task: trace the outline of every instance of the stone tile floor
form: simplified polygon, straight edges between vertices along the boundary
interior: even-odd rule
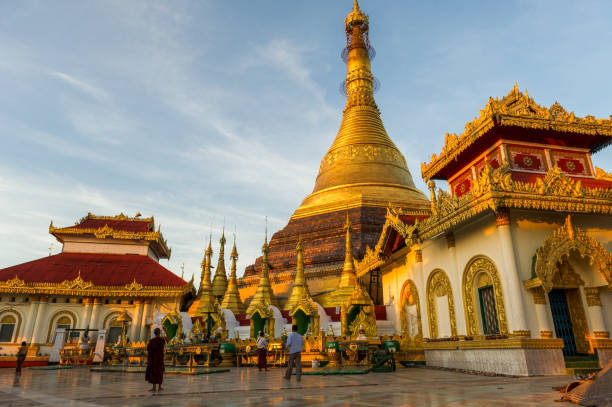
[[[19,387],[13,387],[13,369],[0,369],[0,406],[24,407],[29,406],[143,406],[150,407],[163,406],[210,407],[227,406],[386,406],[536,406],[541,407],[571,405],[554,401],[561,396],[551,388],[567,384],[569,377],[542,377],[520,378],[489,377],[420,368],[401,368],[395,373],[370,373],[363,375],[325,376],[303,376],[301,384],[296,383],[295,376],[290,383],[282,380],[282,369],[272,369],[268,372],[259,373],[256,368],[233,369],[229,372],[197,376],[165,376],[164,381],[165,392],[155,396],[148,392],[150,385],[144,382],[144,375],[132,373],[104,373],[90,372],[86,367],[53,371],[24,370]]]

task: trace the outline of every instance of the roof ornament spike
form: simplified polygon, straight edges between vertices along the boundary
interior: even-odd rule
[[[237,285],[237,279],[236,274],[238,255],[236,247],[236,233],[234,233],[233,248],[230,255],[231,261],[231,265],[230,276],[225,294],[221,304],[222,308],[230,309],[235,315],[244,313],[244,308]]]

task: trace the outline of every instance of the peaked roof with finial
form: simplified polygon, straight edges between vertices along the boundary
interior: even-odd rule
[[[339,306],[351,296],[355,287],[358,283],[354,263],[354,259],[352,254],[351,231],[351,224],[348,212],[347,211],[344,229],[346,231],[345,252],[345,259],[343,268],[337,288],[331,295],[331,301],[335,306]]]
[[[311,297],[304,271],[303,252],[304,248],[301,236],[299,236],[297,246],[296,244],[297,259],[296,272],[290,296],[284,307],[284,310],[290,311],[301,301],[305,299],[311,299]]]
[[[244,306],[241,299],[237,284],[236,267],[237,269],[236,263],[238,259],[238,253],[236,247],[236,238],[234,234],[234,239],[233,248],[230,255],[231,261],[231,267],[230,276],[227,287],[227,290],[222,301],[221,306],[232,311],[235,315],[244,314]]]
[[[576,117],[573,112],[567,112],[557,101],[549,108],[538,104],[526,93],[521,93],[516,83],[512,90],[502,99],[490,97],[486,105],[477,118],[467,123],[462,134],[446,134],[441,154],[432,154],[430,162],[421,164],[422,179],[446,179],[456,171],[458,167],[462,167],[502,137],[506,139],[550,144],[550,140],[561,140],[556,144],[589,149],[591,153],[598,151],[612,143],[612,115],[607,119],[598,119],[589,115],[582,118]],[[495,130],[504,129],[503,133]]]
[[[212,284],[213,288],[213,294],[218,298],[222,298],[226,292],[228,284],[226,272],[225,268],[224,255],[224,251],[226,240],[223,229],[222,236],[220,240],[220,247],[218,261],[217,266],[213,280]]]
[[[264,244],[262,248],[263,257],[262,262],[262,267],[259,279],[257,290],[247,309],[247,314],[249,314],[259,306],[263,306],[266,307],[270,305],[278,305],[272,290],[269,278],[268,259],[269,248],[267,238],[267,230]]]

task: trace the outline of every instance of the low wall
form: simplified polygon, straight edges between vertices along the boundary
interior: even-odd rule
[[[548,339],[510,338],[506,339],[471,341],[435,342],[424,343],[425,362],[429,366],[468,370],[482,372],[518,376],[565,375],[565,364],[562,352],[563,342],[557,339]]]

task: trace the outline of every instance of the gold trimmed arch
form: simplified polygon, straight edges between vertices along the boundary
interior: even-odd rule
[[[67,310],[61,310],[56,312],[55,312],[49,320],[49,325],[46,343],[51,343],[51,338],[55,336],[55,326],[57,322],[61,317],[68,316],[71,320],[71,327],[76,327],[78,320],[76,314],[71,311]]]
[[[457,336],[456,317],[451,282],[444,271],[440,269],[434,269],[429,275],[427,283],[427,293],[428,315],[430,338],[438,338],[438,322],[437,309],[435,299],[437,297],[447,296],[448,300],[448,308],[452,336]]]
[[[467,335],[474,336],[479,334],[478,316],[476,311],[475,286],[476,278],[480,279],[484,278],[493,288],[500,334],[504,335],[508,333],[507,321],[502,286],[498,270],[491,259],[483,255],[479,255],[472,258],[467,264],[463,276],[462,284],[463,298],[467,327]]]
[[[122,311],[112,311],[104,318],[102,327],[104,328],[102,329],[108,329],[113,321],[115,319],[124,312]]]
[[[418,290],[413,280],[408,279],[404,283],[401,290],[400,299],[400,319],[402,334],[406,334],[410,335],[414,338],[421,339],[423,335],[420,305]],[[408,320],[408,316],[406,308],[407,305],[416,305],[417,317],[417,333],[410,332],[410,329]]]
[[[0,321],[6,316],[12,316],[16,320],[15,329],[13,333],[13,342],[17,342],[19,338],[23,318],[20,312],[14,309],[10,308],[5,309],[0,311]]]
[[[587,235],[585,231],[574,226],[571,221],[571,217],[568,215],[563,226],[553,232],[553,234],[545,240],[542,246],[536,250],[536,255],[535,272],[546,292],[550,292],[554,285],[553,280],[558,270],[558,264],[569,257],[570,253],[574,251],[578,252],[582,258],[588,257],[590,265],[594,266],[611,288],[612,286],[612,254],[608,253],[601,243],[594,238]]]

